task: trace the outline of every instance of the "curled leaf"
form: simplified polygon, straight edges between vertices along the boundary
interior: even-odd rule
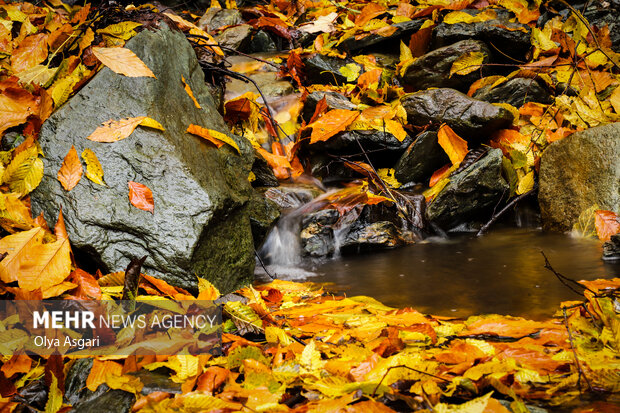
[[[232,147],[240,154],[241,152],[239,147],[235,141],[227,135],[221,132],[215,130],[204,128],[194,124],[192,124],[187,128],[187,132],[205,139],[217,146],[218,148],[226,144],[230,145]]]

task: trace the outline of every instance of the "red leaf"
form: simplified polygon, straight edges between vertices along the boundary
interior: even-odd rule
[[[142,184],[131,181],[128,183],[129,189],[129,199],[132,205],[139,209],[149,212],[154,213],[154,203],[152,191],[149,188]]]

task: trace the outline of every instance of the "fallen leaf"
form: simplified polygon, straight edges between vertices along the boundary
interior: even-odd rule
[[[47,34],[40,33],[26,37],[14,51],[11,56],[11,66],[15,72],[20,72],[31,68],[41,63],[47,58],[48,54]]]
[[[132,205],[139,209],[149,212],[154,213],[154,201],[152,192],[149,188],[142,184],[131,181],[128,183],[129,189],[129,199]]]
[[[109,143],[118,141],[126,138],[131,135],[131,134],[139,124],[147,118],[144,116],[139,116],[141,117],[127,118],[116,121],[112,120],[105,122],[86,138],[92,141]]]
[[[187,83],[184,77],[182,75],[181,79],[184,86],[184,88],[187,94],[192,100],[193,101],[196,108],[200,109],[201,107],[199,103],[196,99],[190,87]]]
[[[341,109],[334,109],[327,112],[314,122],[307,126],[312,129],[310,140],[311,144],[321,141],[326,141],[331,137],[344,130],[359,116],[360,112]]]
[[[452,64],[449,77],[451,77],[455,74],[460,75],[465,75],[473,72],[480,69],[486,56],[483,52],[468,52],[456,59]]]
[[[6,168],[3,175],[3,181],[9,184],[10,190],[23,196],[33,191],[39,184],[43,177],[44,166],[42,161],[38,156],[38,150],[36,146],[31,146],[16,155]]]
[[[227,135],[221,132],[214,130],[201,127],[197,125],[192,124],[187,128],[187,132],[192,134],[203,138],[209,141],[215,145],[219,148],[225,144],[227,144],[234,148],[240,155],[241,153],[240,148],[234,140]]]
[[[60,169],[57,174],[57,178],[65,190],[70,191],[77,185],[81,178],[83,173],[83,168],[76,150],[73,145],[65,157]]]
[[[29,116],[37,111],[37,106],[35,98],[32,94],[16,85],[16,87],[9,87],[3,89],[0,95],[0,133],[11,127],[19,125],[25,122]]]
[[[153,73],[135,53],[129,49],[117,47],[108,48],[100,47],[93,47],[92,50],[94,55],[106,66],[116,73],[131,77],[156,77]]]
[[[468,153],[468,146],[466,141],[461,138],[446,124],[443,124],[438,131],[438,143],[445,151],[453,165],[459,165]]]
[[[614,212],[605,210],[597,210],[595,213],[595,220],[596,232],[600,240],[605,241],[609,241],[612,235],[614,235],[620,232],[620,220],[618,216]]]
[[[94,152],[90,149],[86,148],[82,153],[81,156],[84,160],[86,164],[86,177],[95,183],[101,185],[105,186],[105,183],[103,179],[104,173],[101,165],[97,157]]]

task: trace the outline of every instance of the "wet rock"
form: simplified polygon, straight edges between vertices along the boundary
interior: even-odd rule
[[[408,67],[402,79],[404,84],[415,90],[421,90],[433,87],[447,87],[457,89],[465,92],[472,82],[480,78],[480,71],[477,70],[465,75],[459,75],[455,74],[450,77],[450,71],[453,63],[460,57],[467,53],[476,52],[480,52],[486,54],[483,63],[488,63],[491,52],[484,42],[473,40],[464,40],[432,51],[416,59],[415,62]]]
[[[351,227],[343,241],[341,247],[342,253],[358,253],[364,251],[372,251],[372,250],[393,248],[405,244],[396,225],[389,221],[369,222],[358,220]]]
[[[544,230],[567,231],[571,229],[582,212],[596,205],[601,209],[620,212],[620,123],[613,123],[575,133],[559,141],[553,143],[542,153],[539,177],[539,199]]]
[[[494,46],[506,55],[516,58],[522,58],[531,46],[529,26],[515,22],[510,22],[507,15],[504,19],[500,15],[499,19],[468,24],[462,23],[451,24],[441,23],[433,30],[433,47],[443,47],[463,40],[472,39],[483,41]],[[503,56],[500,52],[495,55],[499,60]],[[469,12],[475,13],[473,10]]]
[[[620,261],[620,234],[611,235],[611,239],[603,244],[603,252],[602,259],[605,261],[613,261],[615,262]]]
[[[487,155],[462,171],[450,177],[450,181],[428,206],[427,211],[428,219],[444,229],[449,229],[469,221],[497,204],[509,191],[509,187],[502,175],[502,151],[498,149],[491,149]]]
[[[397,53],[400,40],[407,38],[407,42],[409,36],[419,30],[424,22],[424,19],[417,19],[398,23],[391,25],[397,29],[391,36],[383,36],[376,34],[371,34],[357,41],[354,36],[348,38],[337,46],[338,49],[344,51],[357,51],[361,49],[372,49],[373,51],[379,49],[384,50],[392,46]]]
[[[223,27],[236,25],[244,23],[240,11],[236,9],[209,8],[200,19],[197,25],[200,29],[208,32],[212,32]]]
[[[414,139],[408,136],[401,143],[393,134],[387,132],[372,130],[355,130],[341,133],[332,137],[326,141],[322,141],[306,145],[312,152],[328,153],[342,155],[360,154],[363,150],[367,152],[372,162],[377,162],[376,167],[382,167],[387,162],[391,166],[400,154],[402,154]]]
[[[407,112],[409,123],[419,126],[433,124],[437,126],[445,122],[458,134],[463,138],[471,142],[479,142],[489,137],[492,132],[498,129],[509,127],[514,117],[508,110],[470,97],[453,89],[441,88],[422,91],[406,95],[400,100]]]
[[[493,88],[489,85],[477,90],[473,95],[474,98],[492,103],[507,103],[518,108],[528,102],[536,102],[545,104],[549,104],[553,101],[549,92],[535,80],[522,78],[514,78]]]
[[[274,202],[258,193],[254,192],[250,198],[247,206],[248,214],[249,215],[254,245],[256,249],[260,248],[265,240],[268,234],[280,216],[280,211],[278,205]]]
[[[185,131],[191,123],[228,133],[228,129],[215,107],[194,52],[181,33],[171,31],[164,25],[160,31],[143,31],[127,43],[127,47],[136,53],[156,75],[158,79],[124,77],[104,68],[68,102],[51,116],[43,125],[39,140],[44,153],[45,175],[39,187],[32,194],[32,209],[36,214],[43,211],[48,222],[55,222],[61,207],[74,250],[88,257],[105,272],[123,270],[131,258],[147,256],[143,271],[186,289],[196,290],[197,276],[207,278],[225,293],[251,281],[254,263],[251,227],[246,205],[252,190],[247,179],[254,157],[252,148],[245,139],[233,137],[241,149],[241,155],[227,146],[217,149]],[[95,152],[104,170],[106,186],[98,185],[83,177],[72,191],[66,192],[55,177],[72,144],[80,154],[87,147]],[[111,143],[98,143],[86,139],[102,122],[134,116],[150,116],[165,126],[165,131],[139,127],[126,139]],[[154,198],[154,215],[136,208],[128,200],[128,181],[140,182],[152,190]],[[203,109],[196,108],[179,81],[183,75]]]
[[[249,76],[258,84],[258,86],[269,102],[275,98],[278,98],[283,96],[287,96],[294,93],[294,89],[290,82],[278,79],[276,72],[258,72]],[[262,96],[261,101],[262,103]]]
[[[595,2],[589,3],[589,6],[584,13],[584,16],[592,27],[600,30],[606,26],[609,31],[609,35],[611,42],[611,48],[615,53],[620,53],[620,22],[618,18],[620,14],[620,2],[616,1]]]
[[[241,50],[246,49],[250,41],[253,28],[247,24],[241,24],[236,26],[230,27],[224,30],[219,34],[215,38],[218,43],[223,46],[237,50]]]
[[[324,192],[315,186],[307,185],[295,185],[283,184],[276,188],[269,188],[264,192],[265,197],[276,203],[280,209],[284,210],[298,207],[311,201]]]
[[[333,209],[326,209],[308,215],[303,218],[302,222],[300,235],[303,254],[312,257],[320,257],[332,255],[335,251],[334,238],[334,233],[332,226],[339,220],[339,212]]]
[[[249,43],[248,48],[248,53],[263,53],[274,52],[278,50],[278,48],[276,44],[269,34],[264,31],[258,30],[252,37]]]
[[[310,157],[310,168],[312,176],[319,178],[325,184],[335,182],[351,180],[360,175],[349,167],[341,160],[322,153],[313,153]]]
[[[352,59],[343,59],[336,57],[332,57],[319,54],[314,54],[304,60],[304,66],[306,78],[309,84],[324,84],[341,85],[345,83],[355,83],[353,82],[347,82],[347,78],[338,70],[348,64],[356,64]],[[362,67],[358,65],[360,68],[360,73],[364,72],[363,71]]]
[[[449,158],[441,147],[438,142],[437,132],[433,131],[426,131],[417,136],[415,141],[411,144],[403,154],[394,167],[395,171],[395,176],[398,181],[404,184],[415,182],[415,183],[426,182],[435,171],[444,165],[449,162]]]
[[[101,385],[105,391],[100,396],[92,398],[86,401],[74,405],[71,411],[77,413],[88,413],[92,412],[111,413],[129,413],[136,400],[136,396],[133,394],[125,391],[109,389],[107,385]]]
[[[257,153],[251,171],[254,175],[256,180],[252,181],[252,187],[277,187],[279,184],[279,182],[275,176],[273,170],[268,164],[264,158]]]
[[[304,121],[309,122],[311,119],[316,109],[318,102],[324,98],[329,109],[337,109],[354,110],[358,107],[344,96],[336,92],[317,91],[309,94],[306,98],[301,115]]]

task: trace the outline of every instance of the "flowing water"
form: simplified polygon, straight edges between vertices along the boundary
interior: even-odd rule
[[[277,260],[268,268],[280,278],[334,283],[330,289],[349,295],[369,295],[388,305],[398,307],[412,307],[422,312],[439,315],[464,317],[475,314],[490,313],[507,314],[537,319],[551,317],[562,301],[579,299],[580,297],[561,284],[552,272],[544,268],[544,259],[539,251],[544,251],[556,271],[575,280],[618,277],[620,273],[620,264],[608,264],[601,260],[601,243],[596,240],[573,237],[567,234],[546,233],[536,229],[512,228],[497,229],[479,238],[469,235],[430,240],[398,249],[361,255],[338,257],[315,262],[301,259],[294,234],[295,219],[289,219],[287,229],[279,225],[280,234],[273,234],[266,245],[277,257],[279,253],[287,260]],[[279,251],[273,250],[274,239],[279,240]]]

